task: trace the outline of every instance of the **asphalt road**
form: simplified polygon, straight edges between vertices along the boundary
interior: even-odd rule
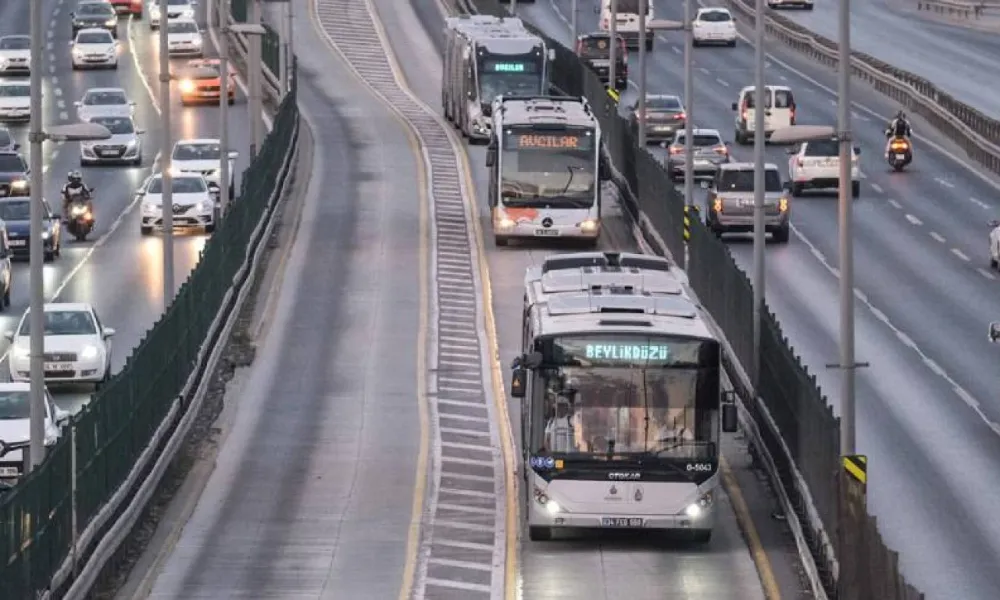
[[[882,160],[882,122],[856,105],[853,122],[861,154],[862,194],[854,209],[857,358],[872,365],[857,372],[858,451],[869,456],[869,504],[889,545],[900,552],[904,572],[931,598],[992,598],[1000,587],[1000,574],[992,566],[1000,562],[1000,528],[992,515],[993,500],[1000,491],[1000,426],[1000,403],[993,392],[996,350],[985,341],[986,322],[995,317],[1000,290],[996,275],[987,271],[986,220],[997,216],[996,188],[963,164],[934,148],[927,138],[915,140],[916,161],[904,174],[889,173]],[[826,365],[837,360],[838,324],[837,217],[835,196],[814,195],[792,201],[793,238],[788,245],[767,248],[767,299],[790,339],[839,412],[840,380]],[[698,127],[716,127],[731,141],[733,116],[730,106],[742,86],[752,84],[753,50],[742,41],[736,48],[702,48],[695,50],[695,104],[690,111]],[[795,92],[801,124],[834,124],[836,118],[834,73],[778,49],[772,54],[766,77],[770,83],[790,85]],[[649,70],[649,92],[683,94],[682,51],[677,38],[659,36]],[[571,35],[566,17],[569,1],[543,2],[520,8],[522,15],[565,43]],[[874,92],[855,84],[857,102],[885,117],[896,109]],[[739,264],[749,272],[752,262],[751,244],[735,239],[730,246]],[[657,17],[680,20],[682,8],[658,1]],[[784,171],[788,160],[783,148],[768,148],[766,157]],[[589,4],[581,3],[581,30],[597,27]],[[734,146],[736,159],[750,160],[753,150]],[[938,144],[945,145],[917,121],[914,126]],[[623,103],[634,97],[634,87]]]
[[[997,88],[984,76],[995,69],[995,58],[1000,52],[1000,39],[995,32],[976,30],[920,17],[915,11],[916,0],[851,0],[851,48],[926,78],[941,89],[995,118],[1000,118],[1000,109],[997,105]],[[813,11],[779,11],[783,15],[810,30],[837,41],[839,2],[816,2]]]
[[[150,597],[191,600],[231,597],[288,598],[396,598],[405,569],[420,438],[416,395],[420,313],[420,198],[414,183],[418,180],[416,159],[398,122],[332,55],[307,18],[294,27],[300,68],[299,101],[315,140],[312,173],[298,229],[282,276],[273,317],[242,392],[226,399],[235,412],[232,423],[222,424],[226,436],[209,480],[177,543],[168,548]],[[304,2],[295,9],[306,14]]]
[[[76,122],[74,103],[91,87],[123,87],[136,104],[136,124],[145,130],[142,167],[113,166],[80,168],[78,144],[45,144],[45,194],[56,212],[61,209],[58,192],[70,170],[81,169],[86,183],[95,188],[95,230],[85,243],[65,239],[61,258],[44,266],[46,300],[92,303],[107,326],[115,328],[113,368],[119,370],[129,354],[163,311],[162,246],[159,236],[141,237],[139,231],[139,213],[133,200],[134,192],[154,168],[154,163],[163,140],[158,101],[152,99],[149,86],[155,86],[158,70],[157,35],[150,32],[145,21],[129,23],[123,18],[118,35],[123,44],[118,70],[72,71],[70,56],[71,27],[69,14],[75,4],[71,1],[45,0],[44,124]],[[182,108],[177,98],[170,105],[173,138],[218,137],[218,107]],[[202,233],[176,233],[174,240],[175,288],[179,288],[196,264],[207,237]],[[27,262],[15,264],[12,305],[0,318],[0,329],[13,330],[29,303],[29,274]],[[241,93],[229,114],[231,147],[242,154],[237,162],[237,183],[247,163],[248,144],[246,103]],[[0,34],[28,34],[29,2],[0,3]],[[88,388],[53,388],[56,403],[68,410],[78,410],[91,397]],[[20,142],[26,159],[28,155],[27,125],[11,125],[11,129]]]

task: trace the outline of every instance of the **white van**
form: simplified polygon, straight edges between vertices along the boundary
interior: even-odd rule
[[[616,33],[624,39],[629,48],[638,48],[639,32],[639,20],[640,0],[617,0]],[[611,0],[601,0],[600,9],[600,30],[611,32]],[[646,50],[650,51],[653,47],[654,31],[650,27],[650,21],[654,19],[653,0],[648,0],[646,17],[646,36],[645,40]]]
[[[791,89],[785,86],[765,85],[766,94],[765,99],[765,138],[769,137],[777,129],[794,125],[796,116],[796,105]],[[746,86],[740,91],[738,101],[732,104],[732,110],[736,111],[735,122],[735,140],[737,144],[747,144],[751,142],[754,136],[755,110],[754,93],[754,86]]]

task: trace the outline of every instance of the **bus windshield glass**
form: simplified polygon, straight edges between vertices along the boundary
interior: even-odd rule
[[[528,96],[541,94],[545,92],[542,85],[543,65],[542,56],[528,55],[506,56],[488,55],[480,58],[479,70],[480,96],[484,103],[490,103],[498,96]]]
[[[595,203],[597,178],[597,159],[596,136],[593,129],[569,129],[553,131],[508,129],[505,133],[500,163],[501,169],[501,197],[504,205],[514,207],[589,208]]]
[[[623,460],[642,458],[670,460],[712,460],[717,458],[720,391],[719,345],[716,341],[651,337],[595,336],[550,339],[543,343],[544,364],[534,375],[532,453],[559,455],[574,459]]]

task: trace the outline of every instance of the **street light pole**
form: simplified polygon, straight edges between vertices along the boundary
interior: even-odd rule
[[[853,156],[850,103],[850,29],[849,0],[841,0],[839,16],[839,45],[840,51],[838,96],[839,179],[838,198],[840,292],[840,366],[842,371],[841,434],[841,455],[851,455],[855,453],[855,361],[853,273],[853,243],[851,230],[853,201],[851,173]]]
[[[639,47],[639,78],[638,91],[639,95],[638,104],[638,113],[637,117],[638,125],[638,144],[640,148],[645,148],[647,140],[646,107],[646,88],[647,84],[646,69],[646,41],[647,37],[646,28],[646,20],[647,4],[648,0],[640,0],[639,11],[639,37],[638,41]]]
[[[30,54],[30,129],[29,133],[30,195],[30,217],[29,250],[30,272],[29,325],[30,437],[29,455],[31,468],[37,467],[44,459],[45,418],[44,353],[44,285],[43,264],[44,260],[43,225],[43,147],[42,66],[43,22],[43,3],[39,0],[32,0],[30,8],[31,31]]]
[[[573,38],[574,45],[579,35],[578,24],[578,0],[572,0],[571,9],[571,26],[573,34]]]
[[[685,122],[685,163],[684,196],[685,205],[690,206],[694,205],[694,156],[693,133],[693,113],[694,97],[693,88],[694,84],[693,73],[693,30],[692,26],[693,14],[692,0],[685,0],[683,29],[685,38],[684,57],[684,96]]]
[[[253,36],[248,39],[250,53],[248,70],[249,102],[251,138],[250,153],[249,157],[251,161],[255,158],[260,147],[262,137],[261,132],[261,116],[262,112],[261,105],[262,71],[261,40],[258,36]],[[261,13],[259,0],[248,0],[249,14],[246,24],[253,25],[261,25]]]
[[[228,18],[225,7],[227,2],[218,2],[219,12],[218,16],[220,33],[219,40],[220,68],[220,155],[221,163],[220,167],[219,198],[220,206],[219,217],[225,216],[230,198],[230,177],[229,144],[229,68],[229,39]]]
[[[162,242],[163,252],[163,300],[165,309],[170,306],[174,292],[173,223],[172,175],[171,106],[171,77],[167,39],[169,25],[167,0],[159,0],[161,18],[159,30],[159,67],[162,143],[160,161],[162,192],[162,220],[163,238]]]
[[[755,88],[753,93],[754,119],[754,210],[753,233],[753,382],[755,393],[759,393],[761,364],[760,356],[762,319],[765,294],[765,192],[765,114],[767,103],[766,98],[764,73],[765,63],[765,17],[766,5],[765,0],[756,0],[755,63]]]
[[[618,45],[617,44],[617,26],[618,0],[610,0],[610,4],[611,10],[609,28],[609,43],[610,47],[609,58],[610,62],[609,67],[609,85],[612,89],[616,89]]]

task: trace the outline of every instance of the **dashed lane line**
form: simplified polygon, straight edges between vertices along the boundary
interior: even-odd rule
[[[918,218],[911,214],[907,213],[905,216],[906,220],[910,222],[913,225],[918,226],[922,226],[923,222]]]
[[[969,201],[975,204],[983,209],[989,209],[990,207],[989,205],[982,201],[974,197],[969,197]]]
[[[931,238],[940,243],[945,243],[946,239],[940,234],[933,231],[929,234]]]
[[[887,202],[888,202],[888,204],[897,209],[902,209],[902,207],[901,203],[900,203],[894,199],[889,198]]]
[[[997,275],[985,269],[980,267],[981,268],[977,268],[977,272],[985,278],[991,280],[997,280]]]
[[[720,78],[716,78],[716,82],[725,87],[729,87],[730,85],[728,82]]]
[[[960,249],[956,248],[951,248],[951,252],[960,259],[967,262],[971,260],[970,257],[963,253]]]
[[[880,194],[884,193],[884,191],[882,187],[878,184],[874,182],[870,184],[871,189]]]
[[[955,188],[955,184],[952,182],[942,178],[934,178],[935,181],[941,185],[942,185],[949,188]]]

